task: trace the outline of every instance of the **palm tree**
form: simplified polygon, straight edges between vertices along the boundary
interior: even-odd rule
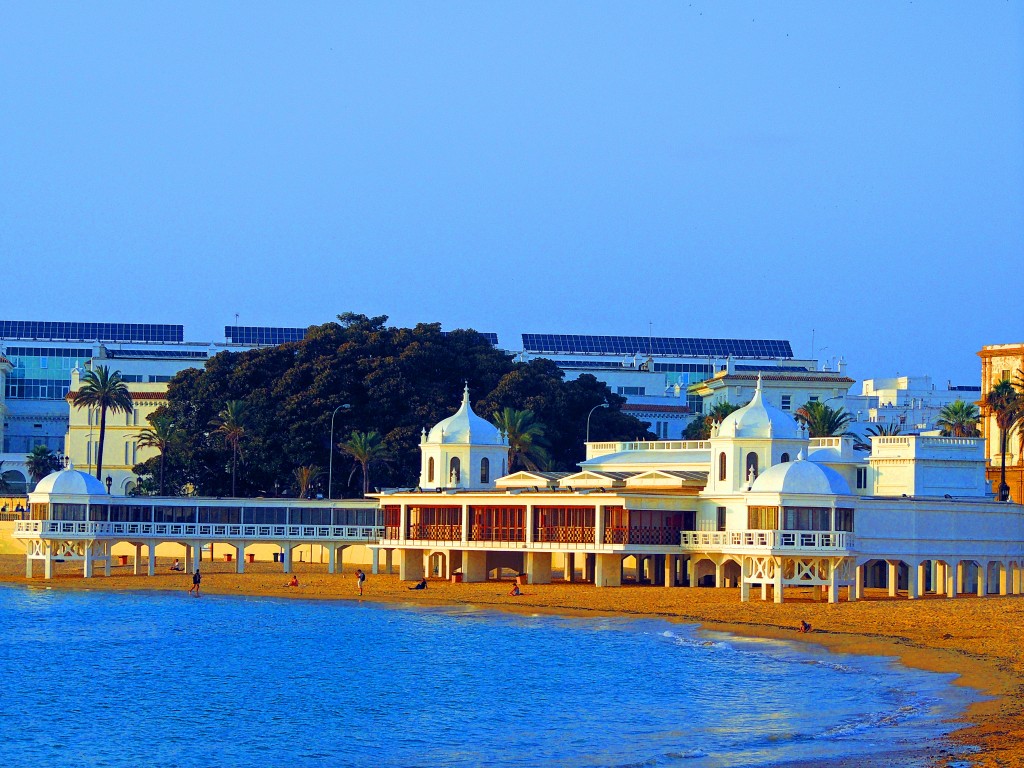
[[[349,483],[358,465],[362,468],[363,484],[363,496],[367,494],[370,488],[369,475],[369,467],[375,462],[387,462],[387,447],[377,431],[361,432],[354,430],[351,434],[349,440],[339,445],[339,449],[353,458],[355,463],[349,477]]]
[[[508,439],[508,472],[512,472],[517,462],[530,471],[537,471],[549,466],[550,458],[546,450],[544,437],[545,431],[544,425],[536,420],[532,410],[522,410],[506,407],[502,411],[494,413],[492,421]]]
[[[844,436],[857,437],[854,433],[847,431],[846,428],[854,417],[842,408],[834,409],[820,401],[809,401],[795,412],[794,416],[808,427],[810,437],[814,438],[838,436]]]
[[[245,436],[248,419],[248,412],[246,402],[239,400],[230,400],[225,403],[225,408],[209,422],[232,449],[232,497],[236,497],[236,481],[237,461],[240,450],[240,443]]]
[[[160,454],[160,466],[159,495],[164,496],[164,477],[165,459],[168,447],[179,431],[170,414],[158,412],[146,417],[151,426],[140,430],[137,445],[141,447],[156,448]]]
[[[33,483],[37,483],[51,473],[62,469],[61,462],[55,453],[45,445],[38,444],[26,455],[26,467]]]
[[[308,466],[299,466],[294,470],[294,474],[298,488],[298,498],[307,498],[307,494],[312,484],[318,476],[322,474],[322,470],[316,466],[310,465]]]
[[[941,409],[936,425],[940,427],[943,436],[962,437],[974,437],[978,435],[978,427],[979,413],[978,408],[973,404],[960,399],[948,404]]]
[[[133,409],[132,397],[119,371],[111,373],[108,367],[100,365],[95,370],[85,371],[79,390],[72,395],[71,402],[77,407],[94,407],[99,409],[100,417],[97,455],[96,478],[102,480],[102,462],[105,433],[105,426],[107,410],[129,414]]]
[[[1008,436],[1011,429],[1024,418],[1024,398],[1008,379],[1004,379],[994,386],[985,397],[984,404],[995,418],[997,428],[1000,430],[1000,447],[1001,463],[1000,482],[998,497],[1001,502],[1009,499],[1009,487],[1006,482],[1006,455]]]

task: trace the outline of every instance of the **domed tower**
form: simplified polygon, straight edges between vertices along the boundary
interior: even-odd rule
[[[474,413],[469,402],[468,384],[464,390],[462,403],[456,413],[435,425],[428,434],[425,430],[421,438],[421,464],[420,487],[424,489],[457,488],[472,490],[494,489],[494,481],[507,473],[508,439],[492,424]]]
[[[747,490],[757,476],[772,466],[793,461],[801,450],[807,453],[809,441],[805,430],[789,415],[764,401],[760,375],[754,396],[750,403],[727,416],[718,427],[711,432],[711,465],[709,469],[709,483],[705,490],[709,493],[733,493]]]

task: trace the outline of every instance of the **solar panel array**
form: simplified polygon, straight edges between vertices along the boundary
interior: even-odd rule
[[[734,366],[735,372],[762,372],[769,373],[792,372],[806,373],[810,370],[805,366],[779,366],[757,365],[745,365],[739,364]]]
[[[300,341],[304,339],[306,334],[306,328],[268,327],[236,326],[225,326],[224,333],[226,340],[230,343],[260,346],[270,346],[290,342]]]
[[[793,358],[790,342],[783,340],[762,340],[658,337],[540,334],[524,334],[522,335],[524,351],[537,354],[607,354],[624,355],[643,354],[678,357],[742,357]]]
[[[0,339],[21,339],[77,341],[124,342],[159,342],[170,343],[183,341],[183,325],[155,324],[31,321],[12,321],[0,320]]]
[[[178,350],[108,350],[107,356],[110,358],[140,358],[195,359],[205,359],[209,357],[208,352],[202,351]]]

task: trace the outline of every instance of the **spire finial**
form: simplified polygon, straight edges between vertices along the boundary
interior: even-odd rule
[[[464,381],[464,388],[463,403],[468,405],[469,401],[469,392],[468,381]]]

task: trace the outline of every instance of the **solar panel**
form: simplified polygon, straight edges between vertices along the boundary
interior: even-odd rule
[[[112,323],[29,321],[10,321],[0,320],[0,339],[29,339],[61,341],[138,342],[157,342],[170,343],[183,341],[183,325],[154,324]]]
[[[202,351],[174,350],[108,350],[107,357],[112,358],[146,358],[189,359],[205,359],[209,357],[208,352]]]
[[[600,354],[631,355],[635,354],[680,357],[754,357],[793,358],[790,342],[783,340],[763,340],[654,337],[636,336],[603,336],[548,334],[524,334],[522,335],[524,351],[537,354]]]
[[[232,326],[225,326],[224,333],[228,343],[242,344],[258,346],[271,346],[289,342],[302,341],[305,337],[307,328]]]

